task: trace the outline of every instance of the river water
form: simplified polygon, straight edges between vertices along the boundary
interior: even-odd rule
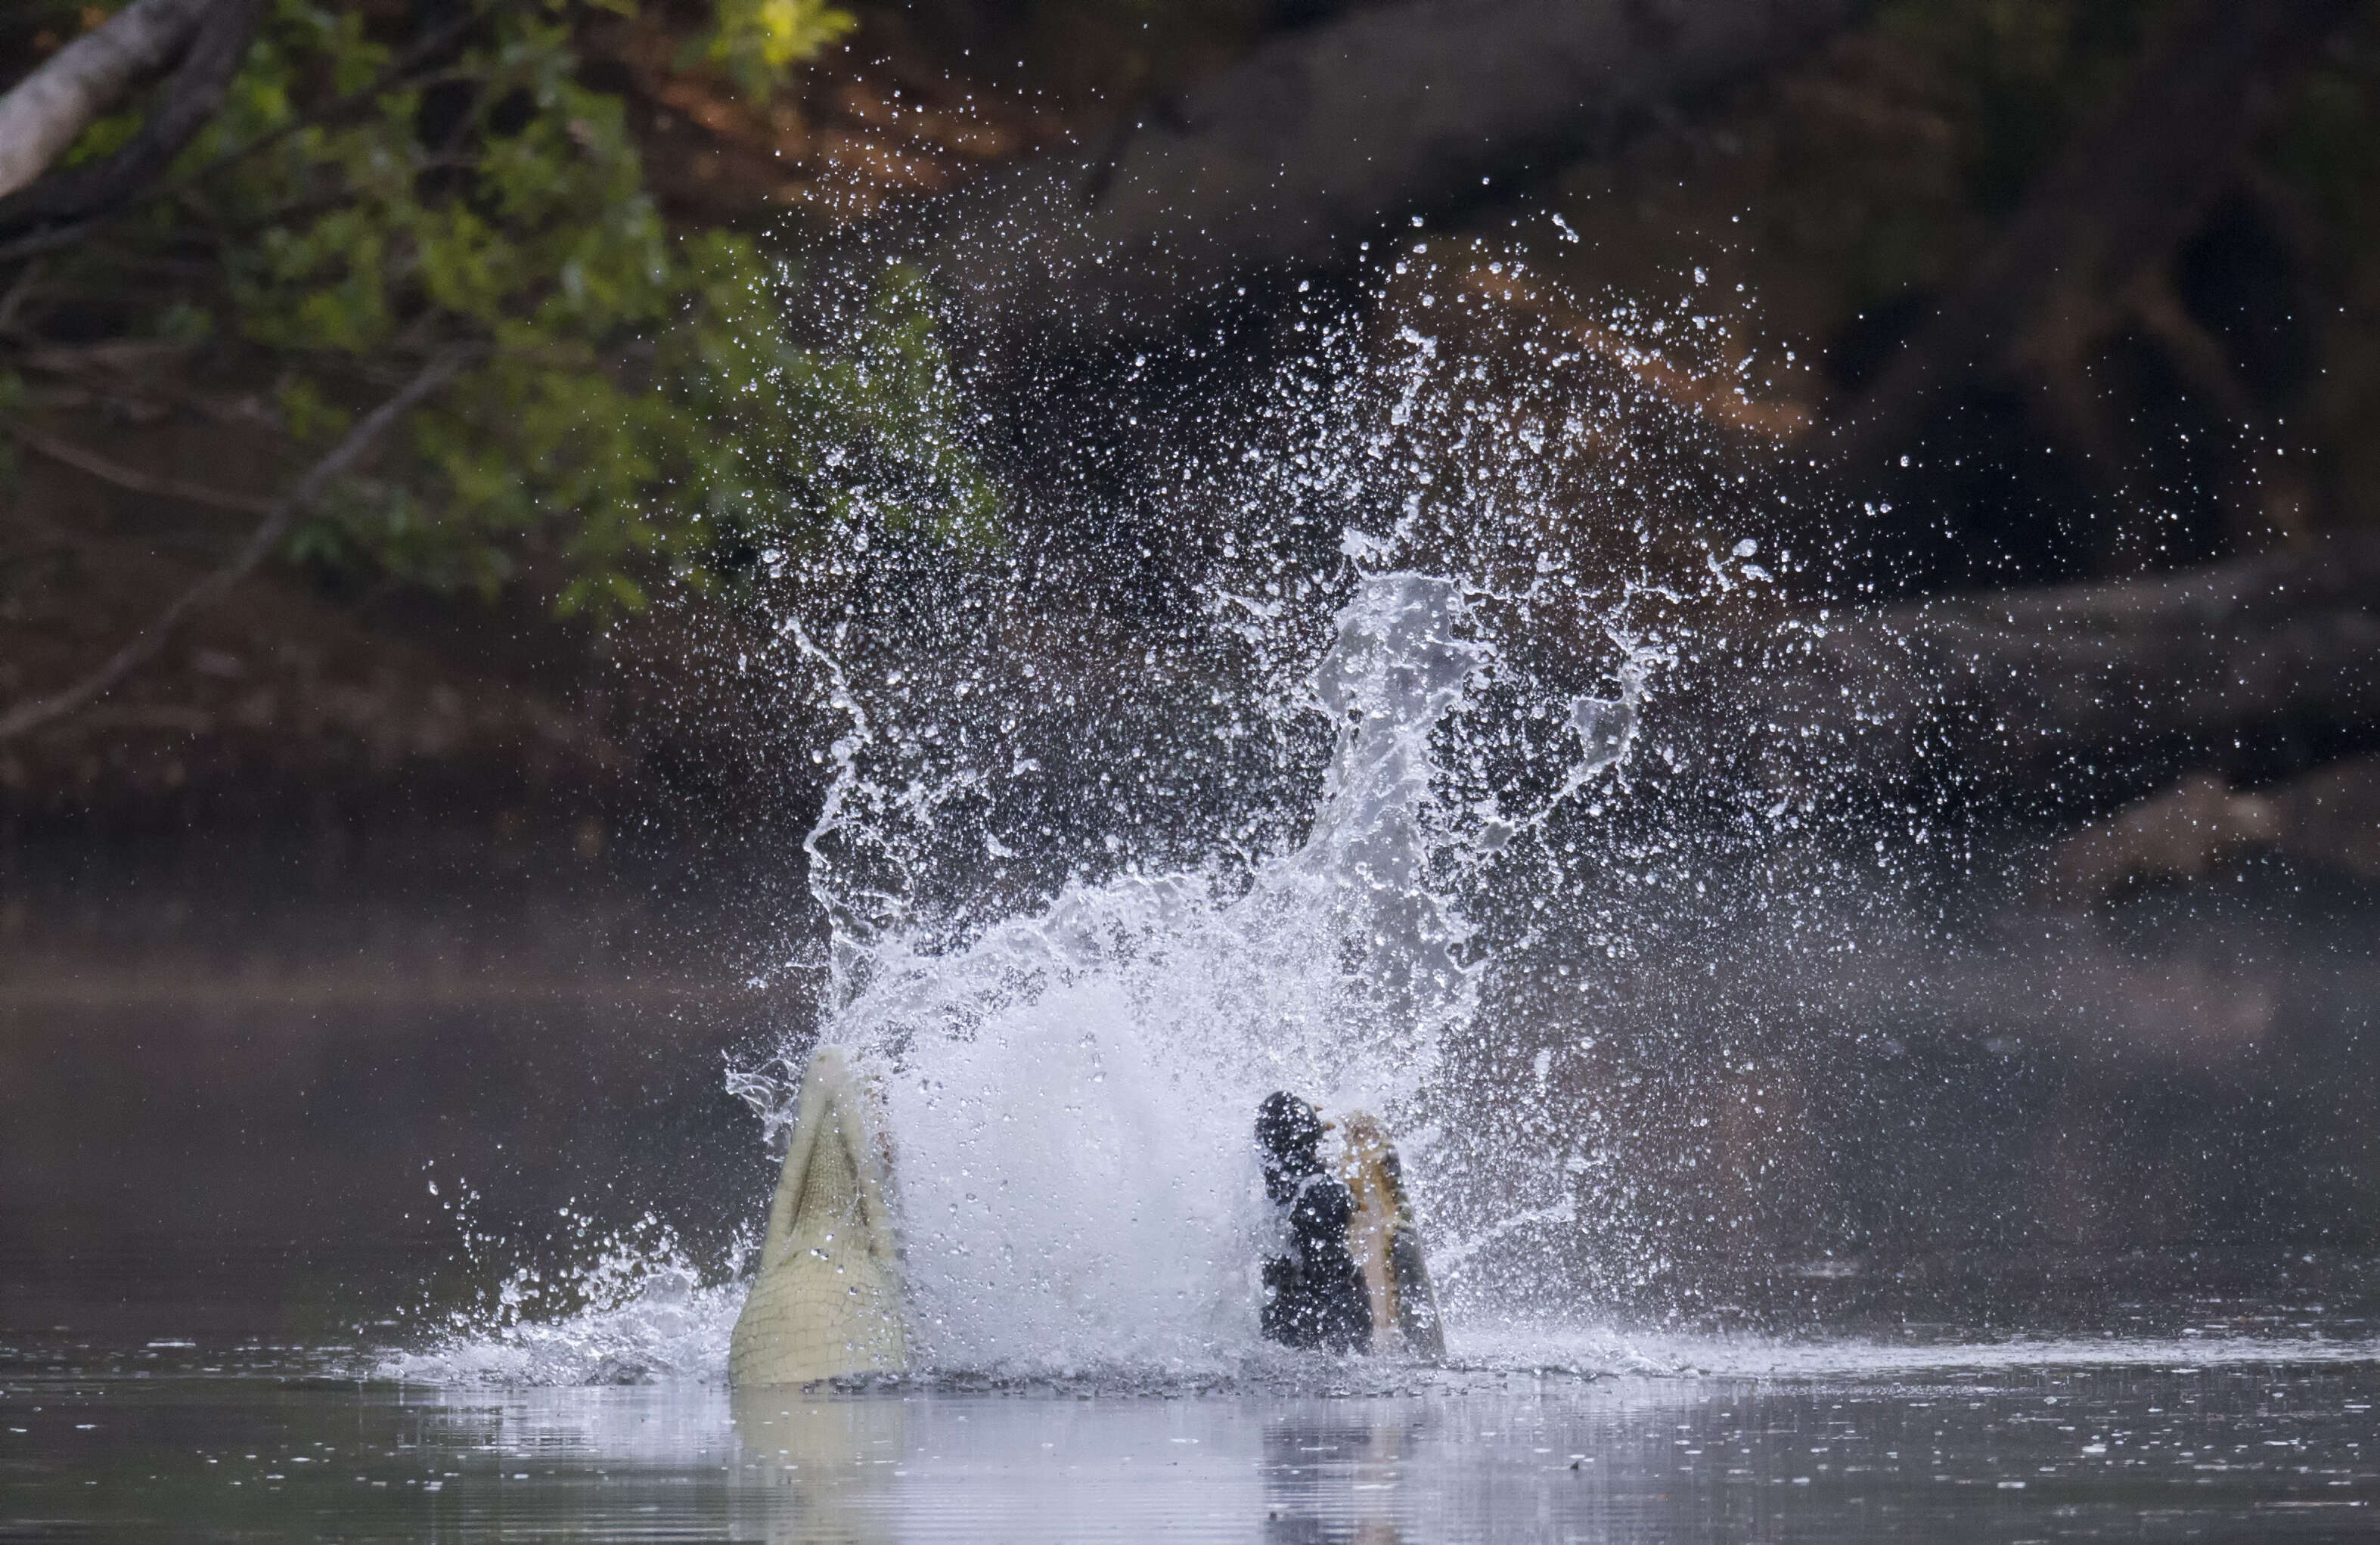
[[[926,1388],[741,1394],[696,1380],[619,1386],[429,1388],[332,1377],[333,1359],[276,1349],[14,1347],[0,1365],[0,1539],[519,1539],[1396,1541],[2177,1540],[2341,1539],[2380,1536],[2380,1345],[2308,1342],[2301,1330],[2277,1338],[1997,1344],[1662,1342],[1636,1349],[1632,1370],[1328,1367],[1229,1389]]]

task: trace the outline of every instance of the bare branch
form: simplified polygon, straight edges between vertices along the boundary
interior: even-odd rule
[[[260,566],[283,541],[297,519],[383,434],[407,413],[454,379],[480,352],[472,347],[448,350],[431,360],[408,383],[358,421],[325,456],[310,468],[277,502],[230,561],[183,593],[147,628],[126,644],[100,668],[58,693],[21,704],[0,715],[0,742],[14,738],[59,719],[108,692],[133,672],[155,657],[185,619],[214,603]]]
[[[0,99],[0,198],[28,186],[137,80],[164,67],[188,40],[214,0],[137,0],[104,24],[65,46]]]
[[[173,479],[153,477],[112,461],[84,448],[13,420],[0,419],[0,429],[36,452],[107,482],[128,491],[209,507],[252,515],[269,514],[274,506],[270,500],[228,493]]]
[[[26,262],[16,279],[0,298],[0,334],[5,334],[13,329],[18,311],[40,277],[43,265],[42,260],[37,258]]]

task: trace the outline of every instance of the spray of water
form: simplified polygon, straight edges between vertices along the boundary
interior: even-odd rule
[[[878,892],[860,904],[832,889],[857,870],[853,850],[917,883],[937,813],[984,788],[978,768],[955,769],[956,791],[881,783],[869,738],[885,734],[832,656],[803,638],[802,651],[847,710],[850,730],[810,856],[824,911],[837,918],[824,1033],[880,1074],[887,1091],[917,1332],[923,1357],[935,1368],[1009,1370],[1118,1364],[1191,1369],[1245,1356],[1255,1345],[1255,1268],[1266,1223],[1248,1132],[1255,1103],[1270,1089],[1293,1088],[1333,1109],[1371,1108],[1402,1130],[1426,1210],[1453,1197],[1430,1184],[1431,1133],[1448,1115],[1434,1100],[1451,1045],[1470,1032],[1489,955],[1466,911],[1470,894],[1515,865],[1558,808],[1625,762],[1656,652],[1640,643],[1620,649],[1611,696],[1574,695],[1556,703],[1513,692],[1488,605],[1459,578],[1352,564],[1323,652],[1284,710],[1323,724],[1329,748],[1302,832],[1276,850],[1155,871],[1123,858],[1103,878],[1071,878],[1048,906],[994,920],[953,947],[918,936],[910,898]],[[1495,735],[1499,710],[1548,724],[1557,763],[1539,799],[1518,809],[1466,778]],[[853,809],[903,810],[919,824],[909,846],[886,827],[852,828]],[[770,1114],[782,1120],[783,1090],[747,1082]],[[893,922],[868,931],[855,921],[863,906]],[[1385,546],[1351,531],[1350,551]]]
[[[474,1222],[475,1193],[468,1183],[449,1182],[453,1189],[440,1198],[456,1231],[458,1252],[488,1283],[468,1304],[420,1310],[428,1332],[418,1345],[379,1357],[365,1369],[373,1378],[443,1387],[630,1383],[674,1378],[710,1379],[724,1363],[727,1341],[744,1294],[739,1284],[711,1280],[666,1223],[650,1214],[624,1227],[608,1228],[573,1205],[558,1212],[551,1243],[562,1247],[562,1259],[543,1265],[502,1265],[511,1243]]]

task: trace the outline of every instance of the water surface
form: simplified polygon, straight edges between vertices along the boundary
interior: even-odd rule
[[[740,1393],[698,1379],[622,1386],[432,1388],[330,1378],[324,1355],[157,1345],[104,1356],[70,1345],[13,1348],[0,1380],[0,1539],[741,1539],[779,1541],[1164,1539],[1295,1541],[2330,1539],[2380,1536],[2380,1351],[2371,1342],[2229,1340],[2110,1343],[2082,1364],[2077,1344],[1664,1343],[1633,1354],[1647,1368],[1699,1349],[1704,1370],[1611,1372],[1479,1367],[1440,1372],[1355,1361],[1123,1393],[1092,1385]]]

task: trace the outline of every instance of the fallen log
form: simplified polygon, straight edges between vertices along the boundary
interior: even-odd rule
[[[2289,733],[2352,734],[2380,723],[2380,538],[2362,537],[2110,583],[2074,584],[1937,601],[1851,616],[1791,620],[1742,668],[1682,682],[1672,699],[1674,739],[1710,772],[1802,800],[1831,792],[1926,789],[1984,806],[2055,792],[2062,801],[2131,797],[2192,770],[2233,765],[2243,745]]]
[[[2380,882],[2380,755],[2344,759],[2270,788],[2242,792],[2227,787],[2220,778],[2200,773],[2067,837],[2054,849],[2039,892],[2045,899],[2070,904],[2090,904],[2140,882],[2183,882],[2205,879],[2249,854],[2271,849],[2301,862]]]

